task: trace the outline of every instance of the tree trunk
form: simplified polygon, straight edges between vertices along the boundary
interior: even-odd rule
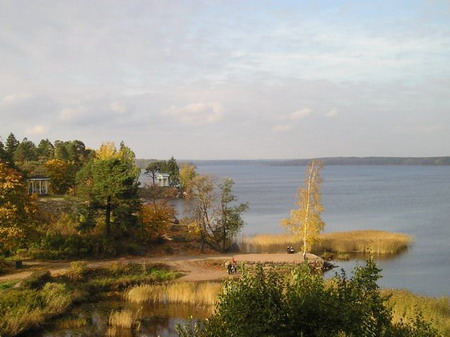
[[[107,199],[106,209],[105,222],[105,235],[108,236],[110,235],[111,217],[111,196],[108,196]]]

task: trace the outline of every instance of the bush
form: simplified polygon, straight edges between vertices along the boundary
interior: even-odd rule
[[[321,276],[316,274],[306,265],[301,265],[286,278],[281,277],[276,270],[265,270],[259,265],[253,273],[247,272],[237,281],[231,280],[226,282],[220,295],[215,314],[204,322],[204,328],[193,336],[216,337],[238,336],[242,337],[259,336],[322,337],[326,336],[335,337],[349,336],[358,337],[439,337],[439,333],[419,315],[414,322],[393,322],[391,310],[387,303],[388,297],[380,294],[377,281],[380,277],[380,272],[373,260],[369,259],[365,266],[355,268],[351,277],[347,278],[344,272],[337,274],[330,283],[326,283]],[[186,328],[183,332],[191,331]]]
[[[21,286],[26,289],[39,289],[43,287],[46,283],[51,282],[52,278],[50,272],[48,271],[37,271],[35,272],[34,272],[28,277],[22,281]]]

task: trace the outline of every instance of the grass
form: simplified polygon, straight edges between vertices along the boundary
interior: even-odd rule
[[[408,321],[413,320],[419,310],[425,319],[432,322],[433,326],[441,332],[445,336],[450,336],[450,298],[446,296],[436,298],[417,295],[406,290],[391,290],[386,289],[382,291],[383,295],[391,295],[389,303],[393,310],[393,318],[394,322],[397,322],[404,318]]]
[[[317,254],[330,253],[339,254],[360,253],[364,254],[370,251],[374,254],[379,255],[397,254],[408,248],[413,239],[407,234],[373,230],[363,230],[361,231],[351,231],[345,232],[325,233],[320,235],[320,244],[314,246],[312,252]],[[246,252],[253,253],[285,253],[287,246],[293,246],[297,250],[301,250],[302,245],[302,241],[300,237],[296,237],[291,234],[264,234],[251,237],[242,238],[241,248]]]
[[[20,288],[8,288],[0,292],[0,336],[15,336],[27,330],[41,326],[47,321],[54,317],[66,313],[75,302],[94,300],[106,292],[127,288],[132,285],[148,282],[152,283],[175,279],[180,274],[170,271],[167,266],[159,264],[114,264],[104,268],[97,268],[91,269],[81,263],[73,263],[70,270],[64,275],[53,277],[48,273],[44,272],[35,273],[27,279],[23,280]],[[76,325],[82,322],[71,322]],[[67,324],[72,324],[68,320]]]
[[[141,285],[132,288],[125,293],[125,299],[130,302],[137,303],[153,302],[156,303],[168,303],[166,302],[198,305],[213,306],[217,300],[217,296],[221,288],[221,284],[216,282],[174,282],[174,283],[151,285]]]
[[[133,311],[126,309],[124,310],[116,311],[112,311],[110,314],[108,321],[108,325],[120,328],[131,329],[135,320],[134,316],[135,316]]]

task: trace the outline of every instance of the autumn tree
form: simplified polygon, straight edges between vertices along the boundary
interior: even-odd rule
[[[143,205],[139,213],[140,217],[140,221],[142,225],[142,229],[145,234],[145,239],[152,240],[166,233],[170,226],[173,222],[175,218],[175,211],[173,207],[169,205],[165,200],[159,200]]]
[[[58,194],[66,194],[71,188],[73,189],[75,185],[75,179],[77,170],[74,162],[58,159],[54,159],[47,161],[44,165],[47,176],[51,179],[51,183],[50,187],[53,193]]]
[[[192,182],[197,175],[196,169],[195,165],[189,164],[184,164],[182,165],[181,166],[179,175],[180,177],[180,184],[183,189],[187,192],[189,193]]]
[[[132,225],[137,223],[136,214],[140,206],[140,202],[137,194],[140,169],[135,166],[134,161],[134,153],[123,145],[118,152],[113,143],[104,144],[97,152],[97,156],[93,158],[78,172],[77,177],[78,195],[88,204],[91,209],[101,213],[104,220],[104,228],[106,237],[111,235],[111,226],[114,225],[116,229],[121,229],[125,232]]]
[[[25,184],[20,173],[16,170],[8,166],[4,163],[0,161],[0,253],[7,253],[14,250],[24,244],[33,230],[34,216],[36,209],[32,199],[27,193]]]
[[[282,224],[291,231],[294,235],[298,235],[303,240],[303,256],[306,257],[306,252],[310,250],[313,244],[318,241],[320,232],[322,231],[325,225],[321,218],[323,207],[321,203],[321,194],[320,189],[322,180],[321,177],[320,172],[323,166],[321,162],[313,160],[309,164],[306,171],[305,178],[304,187],[298,189],[298,199],[297,201],[298,209],[291,210],[290,217],[282,220]]]
[[[232,192],[233,180],[228,178],[217,184],[214,178],[209,176],[199,175],[193,179],[191,198],[188,211],[191,215],[191,219],[198,229],[199,236],[202,250],[207,245],[214,249],[225,251],[228,249],[232,242],[233,237],[241,230],[244,225],[242,217],[242,213],[248,209],[248,204],[244,203],[237,204],[237,198]]]

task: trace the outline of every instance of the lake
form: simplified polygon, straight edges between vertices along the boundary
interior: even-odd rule
[[[325,210],[322,217],[326,224],[325,232],[367,229],[374,229],[406,233],[414,237],[414,243],[407,252],[393,259],[378,261],[383,277],[379,282],[382,287],[395,288],[405,288],[419,294],[431,296],[450,295],[450,241],[450,167],[446,166],[326,166],[322,171],[322,200]],[[195,162],[199,173],[232,178],[235,182],[234,191],[240,202],[249,202],[250,208],[244,215],[246,225],[243,231],[245,234],[268,233],[280,233],[284,231],[280,224],[281,219],[289,216],[289,211],[295,207],[298,186],[303,185],[305,166],[295,166],[267,165],[237,161],[221,163],[204,161]],[[355,262],[338,262],[339,266],[350,271]]]

